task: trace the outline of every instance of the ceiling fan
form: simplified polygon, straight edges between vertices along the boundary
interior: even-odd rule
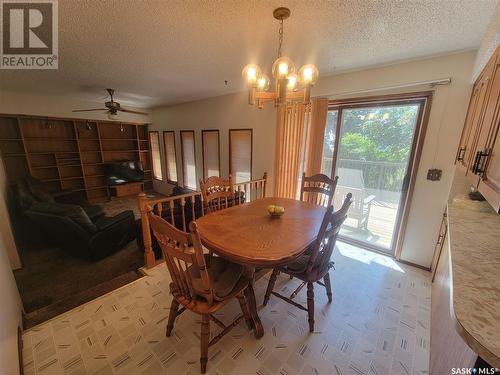
[[[105,102],[104,104],[106,108],[102,108],[86,109],[73,110],[72,112],[80,112],[95,111],[99,111],[106,110],[110,116],[116,116],[118,113],[118,111],[129,113],[144,115],[148,115],[148,113],[137,111],[131,110],[121,107],[120,102],[114,101],[113,97],[115,90],[108,88],[106,90],[110,96],[110,100]]]

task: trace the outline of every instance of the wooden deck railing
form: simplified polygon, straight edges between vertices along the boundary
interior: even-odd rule
[[[156,265],[155,255],[152,248],[152,240],[147,213],[150,208],[157,214],[161,216],[173,225],[184,231],[188,231],[190,222],[197,219],[205,214],[206,210],[201,191],[170,197],[160,197],[148,198],[144,192],[138,195],[138,203],[141,216],[142,234],[143,240],[145,264],[146,268],[150,268]],[[263,178],[246,182],[233,184],[233,204],[240,204],[266,197],[267,181],[267,173],[265,173]],[[244,201],[241,199],[244,195]]]

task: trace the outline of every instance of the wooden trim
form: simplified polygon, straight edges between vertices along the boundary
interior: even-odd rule
[[[18,353],[19,371],[20,375],[24,375],[24,369],[23,350],[23,346],[24,348],[22,337],[22,330],[20,326],[18,326],[17,329],[17,335],[18,349]]]
[[[401,259],[397,259],[396,258],[397,262],[414,267],[421,269],[428,272],[431,272],[431,269],[428,267],[427,267],[420,265],[407,261]]]
[[[397,94],[392,94],[372,96],[365,96],[342,99],[333,99],[329,101],[329,107],[340,106],[344,108],[348,108],[351,106],[358,108],[363,107],[358,104],[367,104],[367,107],[370,107],[377,103],[381,103],[400,102],[406,99],[410,99],[410,101],[427,98],[433,96],[433,91],[418,91],[416,92],[405,93]]]
[[[118,123],[129,125],[149,126],[153,124],[150,122],[143,122],[145,123],[137,122],[129,122],[117,121],[102,119],[90,119],[86,118],[66,117],[58,117],[37,115],[23,114],[4,113],[0,113],[0,117],[14,117],[32,119],[52,120],[57,121],[84,121],[99,122],[117,124]]]
[[[151,154],[151,167],[153,179],[159,181],[163,181],[163,174],[161,160],[161,146],[160,142],[159,131],[148,131],[148,138],[150,146]],[[154,168],[154,159],[152,153],[151,140],[151,136],[152,134],[156,134],[158,143],[158,148],[160,164],[160,168],[162,175],[159,179],[156,175],[155,177]]]
[[[178,185],[179,176],[178,172],[177,157],[176,142],[175,131],[163,131],[162,135],[163,137],[163,143],[164,155],[166,171],[166,181],[171,184],[176,185]],[[165,135],[169,133],[172,133],[174,142],[174,153],[175,163],[177,175],[177,181],[171,180],[168,171],[168,164],[167,151],[165,139]]]
[[[187,182],[186,184],[187,178],[186,167],[184,161],[184,152],[183,137],[183,133],[192,133],[193,135],[193,150],[194,158],[195,170],[195,174],[197,174],[196,171],[197,164],[196,157],[196,148],[195,131],[193,130],[180,130],[181,152],[181,160],[183,176],[182,177],[183,183],[183,187],[192,188],[194,187],[191,187],[187,186]],[[195,180],[197,181],[197,176],[195,176]],[[196,186],[193,188],[196,189]]]
[[[409,179],[407,182],[408,186],[407,187],[406,197],[403,208],[403,211],[398,219],[401,220],[398,231],[396,235],[396,243],[395,256],[397,260],[401,259],[402,246],[404,241],[413,194],[417,175],[423,148],[432,105],[433,93],[429,91],[429,96],[423,100],[424,108],[419,111],[419,118],[416,125],[419,131],[414,133],[414,145],[412,145],[412,152],[409,159],[413,164],[410,169],[411,173]]]
[[[218,165],[218,177],[222,176],[221,175],[220,166],[221,166],[220,147],[220,133],[218,129],[204,129],[201,131],[202,139],[202,162],[203,174],[203,178],[205,181],[208,177],[205,172],[205,145],[204,134],[206,133],[215,132],[217,133]]]
[[[362,108],[391,106],[405,104],[419,104],[419,110],[413,137],[410,155],[408,161],[407,173],[403,181],[401,196],[398,213],[396,220],[395,227],[394,236],[391,243],[391,249],[396,260],[400,259],[411,203],[415,183],[424,142],[432,103],[433,91],[418,92],[399,94],[383,95],[368,97],[363,97],[335,100],[329,101],[329,110],[338,110],[339,112],[337,123],[336,146],[334,152],[334,159],[332,163],[332,177],[336,169],[336,164],[342,129],[341,115],[342,109]],[[364,242],[363,246],[367,247]],[[367,246],[371,248],[374,246]]]
[[[231,137],[231,132],[236,131],[250,131],[251,139],[251,145],[250,166],[250,181],[252,180],[253,174],[253,128],[239,128],[237,129],[229,129],[229,172],[230,176],[234,177],[235,176],[232,169],[232,164],[231,162],[232,158]]]
[[[332,168],[330,177],[335,179],[335,174],[338,156],[338,152],[340,144],[340,136],[342,120],[343,116],[343,112],[342,108],[337,108],[339,109],[335,109],[338,111],[336,129],[335,139],[335,143],[332,158]],[[329,106],[328,111],[331,110]]]

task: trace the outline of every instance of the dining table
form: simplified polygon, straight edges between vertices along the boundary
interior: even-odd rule
[[[245,273],[249,280],[249,284],[245,292],[251,316],[251,322],[255,337],[260,338],[264,333],[264,328],[258,315],[254,287],[255,281],[269,270],[293,261],[307,250],[315,242],[326,208],[310,203],[292,199],[282,198],[264,198],[241,204],[206,215],[196,220],[202,244],[210,251],[232,262],[242,265]],[[269,214],[267,208],[270,204],[284,207],[285,213],[279,217],[274,217]]]

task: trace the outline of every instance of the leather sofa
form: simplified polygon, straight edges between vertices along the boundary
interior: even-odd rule
[[[134,216],[133,211],[128,210],[112,217],[106,217],[101,207],[82,202],[82,205],[57,202],[55,197],[50,193],[44,190],[41,185],[34,189],[27,181],[22,180],[17,182],[16,190],[18,202],[25,216],[29,219],[30,225],[34,224],[43,232],[50,242],[57,244],[72,254],[92,260],[101,259],[120,249],[136,237]]]

